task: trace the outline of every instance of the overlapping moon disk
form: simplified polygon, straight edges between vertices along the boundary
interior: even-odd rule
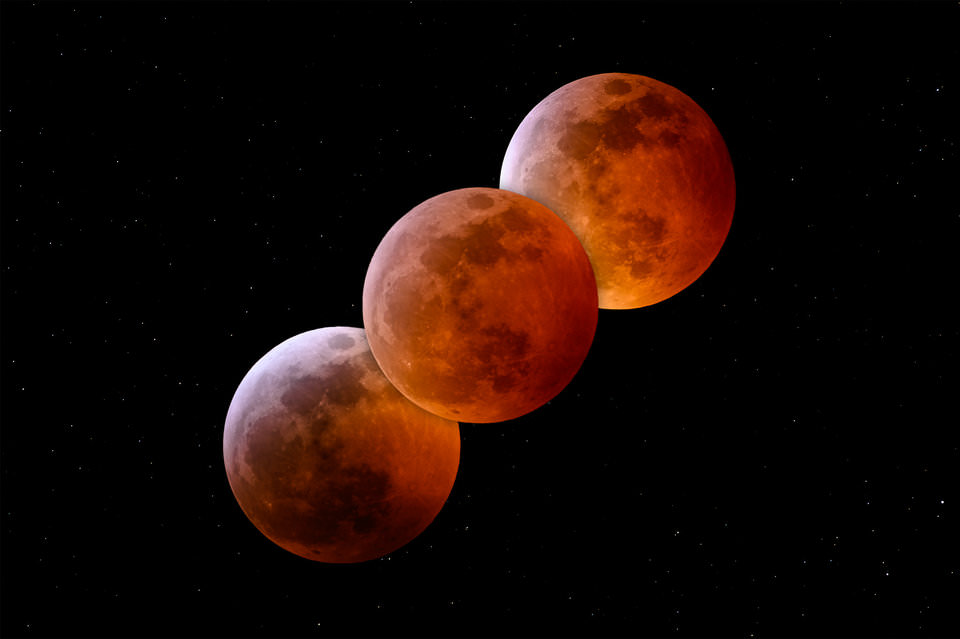
[[[229,483],[243,511],[262,533],[288,551],[313,560],[335,563],[356,562],[379,557],[404,545],[421,533],[440,511],[453,486],[459,463],[460,444],[459,425],[427,412],[408,401],[384,378],[371,354],[362,329],[337,327],[314,330],[292,337],[271,350],[251,368],[238,387],[227,414],[223,451]]]
[[[411,401],[440,416],[465,422],[493,422],[511,419],[530,412],[556,395],[570,382],[586,356],[593,339],[598,313],[596,283],[586,252],[566,224],[545,206],[518,194],[491,188],[467,188],[440,194],[413,208],[388,231],[371,260],[363,290],[363,319],[372,351],[387,378]]]
[[[525,117],[510,142],[502,165],[500,187],[525,195],[547,206],[568,223],[584,245],[596,272],[601,308],[636,308],[660,302],[687,287],[703,273],[718,254],[731,225],[736,195],[732,164],[723,139],[708,115],[689,97],[667,84],[640,75],[610,73],[590,76],[572,82],[551,93]]]

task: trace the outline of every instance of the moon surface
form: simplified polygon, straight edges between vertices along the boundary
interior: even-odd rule
[[[598,306],[595,278],[585,251],[568,226],[545,206],[518,194],[493,188],[467,188],[440,194],[416,206],[391,228],[377,248],[367,271],[363,292],[363,319],[372,351],[384,374],[406,397],[427,410],[450,420],[479,423],[503,421],[528,413],[552,398],[569,383],[587,355],[596,329]]]
[[[600,307],[610,309],[638,308],[667,299],[691,284],[705,271],[717,255],[731,226],[735,199],[734,173],[729,154],[720,132],[702,108],[676,88],[644,76],[620,73],[592,75],[572,82],[551,93],[525,117],[510,142],[502,164],[500,188],[526,195],[548,207],[567,222],[586,249],[596,273]]]
[[[334,563],[358,562],[382,556],[410,542],[425,529],[440,511],[452,488],[459,465],[460,446],[459,425],[424,411],[404,398],[381,373],[369,349],[362,328],[333,327],[314,330],[292,337],[271,350],[251,368],[240,384],[229,407],[223,441],[223,453],[229,483],[244,513],[263,534],[286,550],[312,560]]]

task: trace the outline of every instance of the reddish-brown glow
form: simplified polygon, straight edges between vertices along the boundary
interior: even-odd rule
[[[434,519],[451,491],[459,464],[460,441],[458,424],[430,414],[404,398],[380,372],[361,329],[336,327],[302,333],[278,345],[253,366],[239,385],[227,414],[223,445],[224,460],[230,485],[244,513],[263,534],[286,550],[313,560],[335,563],[358,562],[382,556],[410,542]]]
[[[510,419],[532,411],[556,395],[571,380],[585,358],[593,339],[598,311],[595,279],[583,247],[564,222],[544,206],[515,193],[489,188],[468,188],[441,194],[415,207],[389,230],[373,256],[363,290],[363,318],[371,348],[385,375],[412,401],[437,415],[466,422],[492,422]]]
[[[717,255],[732,223],[735,195],[734,174],[729,154],[720,133],[707,114],[690,98],[673,87],[644,76],[614,73],[586,77],[568,84],[549,95],[526,116],[510,142],[502,166],[500,187],[535,199],[563,217],[583,243],[596,274],[601,308],[635,308],[660,302],[687,287],[703,273]]]

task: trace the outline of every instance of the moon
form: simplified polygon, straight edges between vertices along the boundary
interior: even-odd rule
[[[334,327],[309,331],[290,338],[271,350],[251,368],[239,385],[228,410],[223,441],[223,455],[229,483],[242,511],[265,536],[286,550],[312,560],[331,563],[361,562],[384,555],[410,542],[431,523],[448,498],[458,470],[460,450],[459,425],[424,411],[401,396],[381,373],[369,349],[362,328]]]
[[[437,195],[412,209],[389,230],[374,253],[363,287],[363,320],[373,354],[387,378],[412,402],[444,418],[465,422],[486,423],[512,419],[532,411],[554,397],[569,383],[586,357],[596,330],[598,303],[595,279],[587,254],[568,226],[545,206],[516,193],[490,188],[466,188]]]
[[[641,75],[606,73],[575,80],[550,94],[525,117],[509,143],[502,166],[499,187],[525,195],[547,206],[567,222],[584,246],[596,273],[600,307],[608,309],[636,308],[651,305],[673,296],[696,280],[716,258],[731,226],[735,199],[735,184],[732,163],[722,136],[708,115],[693,100],[672,86]]]

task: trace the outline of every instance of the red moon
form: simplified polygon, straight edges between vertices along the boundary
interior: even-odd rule
[[[244,513],[265,536],[286,550],[312,560],[333,563],[359,562],[382,556],[410,542],[426,528],[442,508],[452,488],[459,465],[460,446],[459,425],[426,412],[403,397],[380,372],[360,328],[333,327],[306,332],[289,339],[272,349],[252,367],[240,384],[229,407],[223,441],[224,460],[230,486]]]
[[[731,226],[735,200],[734,172],[726,145],[712,120],[693,100],[672,86],[641,75],[610,73],[586,77],[567,84],[546,97],[523,120],[510,142],[501,168],[500,188],[526,195],[548,207],[566,221],[583,243],[596,273],[600,307],[610,309],[639,308],[667,299],[693,283],[717,256]]]
[[[373,354],[387,378],[414,403],[442,417],[465,422],[486,423],[508,420],[526,414],[550,400],[570,382],[585,358],[593,339],[598,313],[595,278],[585,251],[567,225],[545,206],[521,195],[493,188],[467,188],[444,193],[421,203],[397,222],[384,237],[371,260],[363,290],[363,319]]]

